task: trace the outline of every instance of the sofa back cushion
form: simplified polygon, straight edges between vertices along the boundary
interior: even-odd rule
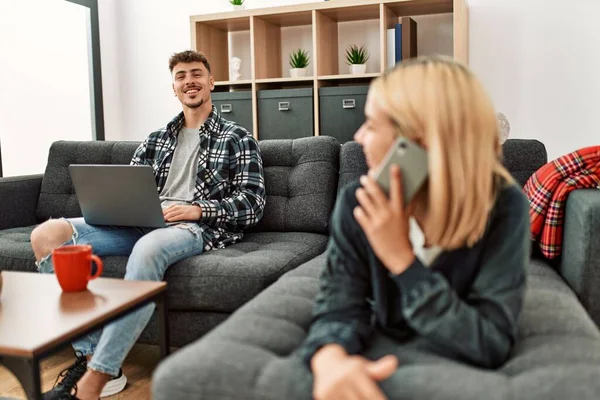
[[[503,163],[508,170],[519,184],[523,186],[530,176],[542,166],[547,163],[547,153],[544,144],[537,140],[523,139],[509,139],[503,145]],[[358,180],[359,177],[367,172],[367,167],[366,162],[362,148],[357,142],[352,141],[343,144],[340,153],[340,170],[339,189],[350,182]]]
[[[254,231],[294,231],[324,233],[328,233],[328,221],[335,199],[338,176],[339,150],[341,145],[332,137],[325,136],[288,140],[268,140],[259,142],[263,159],[267,197],[267,205],[262,219]],[[42,221],[49,218],[68,217],[81,217],[81,212],[68,169],[69,164],[129,164],[133,154],[140,142],[104,141],[88,141],[76,142],[60,141],[54,143],[51,147],[37,208],[37,218]]]
[[[334,205],[338,180],[340,143],[334,138],[329,136],[317,136],[290,140],[265,140],[259,142],[263,160],[267,198],[263,217],[253,231],[296,231],[301,232],[328,233],[329,217]]]
[[[546,149],[543,143],[537,140],[525,139],[509,139],[503,145],[503,162],[505,166],[520,185],[523,187],[531,175],[548,162]]]
[[[106,142],[102,141],[59,141],[52,144],[49,153],[48,161],[42,183],[36,214],[37,218],[41,221],[51,218],[68,217],[81,217],[81,212],[68,169],[69,164],[129,164],[133,154],[140,142],[115,141]]]

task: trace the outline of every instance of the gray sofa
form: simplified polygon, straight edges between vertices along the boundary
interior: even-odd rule
[[[179,262],[167,271],[169,316],[171,345],[182,346],[198,338],[223,321],[236,309],[259,293],[283,274],[323,253],[326,247],[329,215],[333,207],[337,189],[340,145],[334,138],[325,136],[294,140],[262,141],[261,146],[267,191],[267,203],[263,217],[259,224],[239,243]],[[34,256],[30,243],[30,233],[37,224],[49,218],[82,216],[68,172],[68,164],[128,164],[139,142],[56,142],[51,147],[45,174],[12,178],[0,178],[0,270],[36,271]],[[125,274],[126,257],[104,257],[104,276],[121,277]],[[140,342],[157,343],[156,323],[153,319],[140,338]]]
[[[408,352],[399,360],[400,366],[397,372],[407,383],[397,399],[522,400],[600,399],[600,333],[597,326],[600,322],[600,190],[577,190],[570,195],[567,204],[563,259],[551,264],[533,253],[528,274],[527,292],[519,328],[519,338],[508,361],[498,370],[483,370],[416,351]],[[325,264],[325,258],[323,254],[284,274],[272,285],[239,309],[225,322],[194,343],[179,350],[159,365],[153,376],[153,396],[154,400],[195,399],[310,399],[312,383],[310,374],[293,352],[305,337],[310,321],[314,297],[318,289],[318,278]],[[546,150],[539,141],[509,140],[504,146],[505,164],[521,185],[538,168],[546,162]],[[366,169],[360,148],[353,142],[341,147],[340,183],[354,179]]]

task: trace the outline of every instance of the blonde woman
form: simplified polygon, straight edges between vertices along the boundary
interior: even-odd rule
[[[399,378],[402,365],[423,360],[429,354],[434,363],[447,359],[483,368],[496,368],[505,362],[515,340],[524,291],[529,250],[528,201],[501,163],[501,148],[495,111],[481,84],[468,68],[452,60],[440,58],[420,58],[403,63],[373,82],[365,106],[366,121],[354,136],[365,152],[370,174],[342,191],[333,215],[327,266],[322,276],[309,334],[299,351],[313,375],[313,396],[317,399],[377,399],[402,395],[410,382]],[[429,158],[429,179],[409,204],[402,204],[401,177],[398,168],[392,168],[389,199],[371,177],[399,134],[426,148]]]

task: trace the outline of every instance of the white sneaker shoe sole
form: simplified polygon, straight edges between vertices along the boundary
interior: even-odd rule
[[[119,378],[110,380],[104,387],[101,393],[100,397],[102,398],[114,395],[122,391],[125,387],[127,382],[127,378],[123,373]]]

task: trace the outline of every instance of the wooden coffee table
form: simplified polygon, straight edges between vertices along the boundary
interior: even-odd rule
[[[70,293],[63,293],[54,274],[2,271],[3,282],[0,297],[0,363],[6,366],[20,381],[29,399],[41,399],[41,393],[39,361],[59,347],[103,326],[151,302],[155,302],[157,306],[161,357],[167,356],[169,352],[166,307],[166,282],[126,281],[121,279],[101,278],[90,281],[87,291]]]

